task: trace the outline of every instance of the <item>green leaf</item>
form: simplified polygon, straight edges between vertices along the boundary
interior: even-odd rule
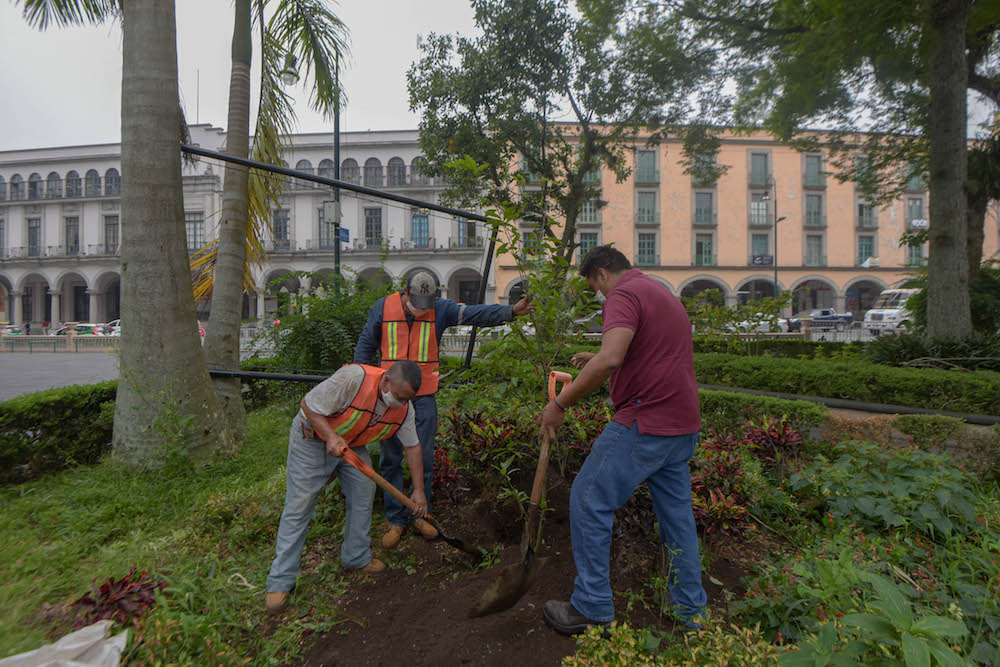
[[[906,667],[930,667],[930,654],[927,643],[923,640],[915,637],[907,632],[903,632],[902,637],[902,642],[903,656]]]
[[[895,627],[888,621],[881,617],[873,614],[861,613],[845,615],[841,620],[845,625],[869,631],[878,638],[891,639],[895,639],[896,635]]]
[[[647,634],[645,640],[644,644],[645,650],[649,652],[653,652],[657,650],[661,643],[661,639],[657,637],[652,634]]]
[[[959,637],[967,633],[967,629],[964,623],[958,620],[942,616],[935,615],[919,618],[911,627],[911,632],[926,634],[938,637]]]
[[[792,652],[786,653],[781,656],[778,663],[782,667],[813,667],[816,663],[815,659],[812,653],[806,650],[800,650]]]
[[[939,640],[932,640],[925,645],[938,663],[944,667],[968,667],[968,663],[949,647]]]
[[[855,503],[859,510],[865,514],[871,516],[875,516],[876,510],[876,499],[870,496],[864,496],[857,499]]]
[[[872,606],[883,611],[893,623],[902,629],[909,629],[913,621],[913,615],[911,605],[894,583],[878,575],[869,574],[868,578],[876,589],[881,604],[875,602]]]
[[[818,635],[818,643],[824,653],[831,654],[837,637],[836,629],[832,623],[826,623],[820,629]]]

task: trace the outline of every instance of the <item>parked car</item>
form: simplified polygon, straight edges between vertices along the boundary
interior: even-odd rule
[[[6,325],[3,329],[3,334],[6,336],[21,336],[26,335],[24,331],[21,327],[14,325]]]
[[[120,319],[116,319],[109,322],[105,325],[109,333],[106,335],[116,336],[120,336]]]
[[[815,309],[810,312],[808,318],[811,323],[811,328],[818,329],[835,329],[838,331],[844,331],[853,323],[853,314],[849,312],[847,313],[838,313],[835,309],[829,308],[827,309]]]
[[[917,289],[890,289],[882,292],[871,309],[865,314],[864,327],[874,335],[908,329],[912,321],[912,314],[906,307],[907,302],[910,297],[917,293]]]
[[[110,335],[110,330],[105,324],[95,323],[77,323],[76,330],[77,335],[88,335],[101,336]],[[68,335],[69,325],[62,325],[53,335],[57,336],[64,335]]]
[[[797,318],[777,318],[773,319],[762,313],[757,313],[753,318],[732,324],[726,328],[730,331],[740,333],[785,333],[801,331],[801,320]]]

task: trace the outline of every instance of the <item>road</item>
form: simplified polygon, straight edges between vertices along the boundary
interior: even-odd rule
[[[113,353],[100,351],[82,353],[0,353],[0,400],[6,400],[22,394],[34,392],[49,388],[79,384],[90,384],[118,377],[118,357]]]

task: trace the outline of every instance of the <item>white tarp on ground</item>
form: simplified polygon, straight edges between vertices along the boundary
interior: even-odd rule
[[[118,667],[120,657],[127,642],[128,630],[110,638],[113,621],[103,620],[64,636],[56,642],[32,651],[0,659],[0,667]]]

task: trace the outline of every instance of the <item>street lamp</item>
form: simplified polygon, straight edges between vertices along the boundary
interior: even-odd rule
[[[324,220],[332,220],[334,229],[334,270],[338,280],[335,289],[339,289],[339,278],[341,274],[341,237],[340,233],[341,221],[340,198],[340,189],[336,186],[333,190],[334,198],[333,206],[328,207],[324,204]],[[340,106],[339,83],[339,57],[335,62],[335,84],[338,94],[334,109],[334,180],[340,180]],[[279,76],[283,83],[290,86],[296,84],[299,79],[296,55],[288,53],[285,59],[285,65]]]
[[[773,228],[774,238],[774,254],[772,258],[774,270],[774,279],[773,296],[777,297],[779,293],[778,270],[778,261],[777,257],[778,249],[778,233],[777,224],[786,219],[785,215],[779,218],[777,214],[776,180],[772,173],[768,177],[768,184],[772,192],[765,192],[761,197],[761,201],[773,201],[772,205],[774,222]]]

